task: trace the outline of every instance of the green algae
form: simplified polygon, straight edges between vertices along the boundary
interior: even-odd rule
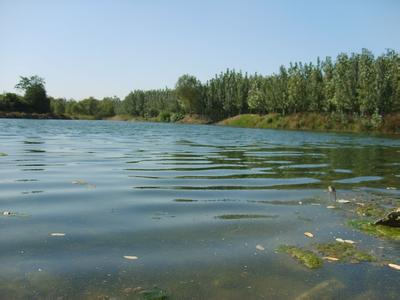
[[[375,225],[370,222],[371,221],[365,220],[351,220],[347,222],[350,227],[351,227],[364,232],[371,235],[375,236],[389,239],[394,240],[400,240],[400,228],[392,227],[381,225]]]
[[[289,255],[297,260],[301,263],[308,268],[313,269],[314,269],[318,268],[322,266],[323,262],[320,257],[313,252],[299,247],[286,245],[281,245],[277,250],[277,251],[289,254]]]
[[[320,254],[324,256],[337,258],[343,262],[357,263],[364,262],[373,262],[378,260],[375,257],[365,252],[358,250],[354,244],[351,244],[339,242],[334,242],[330,243],[326,243],[316,244],[316,248]]]
[[[356,212],[357,214],[362,216],[369,217],[377,218],[381,217],[385,214],[385,210],[381,207],[378,205],[374,203],[369,203],[362,206],[360,206],[356,208]]]
[[[276,218],[279,216],[275,215],[256,214],[223,214],[225,215],[221,215],[214,217],[216,218],[225,220],[229,220],[248,219],[255,219],[272,218]]]

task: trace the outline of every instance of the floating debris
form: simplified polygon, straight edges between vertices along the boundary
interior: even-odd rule
[[[8,216],[13,214],[9,211],[5,211],[2,213],[4,216]]]
[[[337,207],[330,205],[326,207],[329,209],[335,209]]]
[[[395,264],[391,263],[390,263],[387,265],[391,268],[396,269],[394,270],[399,270],[400,272],[400,265]]]
[[[339,203],[346,204],[352,202],[350,200],[342,199],[338,199],[337,202]]]
[[[310,232],[304,232],[304,234],[306,237],[313,238],[314,236],[315,235]]]
[[[350,240],[347,239],[343,241],[346,243],[351,244],[355,244],[355,242],[351,240]]]
[[[266,249],[264,247],[258,244],[257,246],[256,244],[256,249],[260,251],[264,251]]]
[[[72,184],[80,185],[84,185],[88,184],[88,182],[84,180],[74,180],[73,179]]]
[[[0,153],[0,157],[3,156],[8,156],[8,154],[1,152]]]
[[[355,244],[355,242],[351,240],[347,239],[345,240],[341,238],[336,238],[335,240],[338,242],[342,243]]]
[[[339,258],[334,257],[330,256],[327,256],[323,257],[323,259],[331,261],[339,261]]]
[[[387,190],[395,190],[398,188],[394,187],[386,187]],[[0,156],[1,156],[1,155],[0,154]]]
[[[137,256],[133,256],[125,255],[127,256],[123,256],[123,258],[130,260],[136,260],[139,258]]]
[[[56,237],[62,237],[66,235],[65,233],[61,233],[55,232],[57,233],[52,233],[49,235]]]

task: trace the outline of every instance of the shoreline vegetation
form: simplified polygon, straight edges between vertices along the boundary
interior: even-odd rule
[[[400,135],[400,113],[390,114],[384,117],[376,124],[372,118],[363,118],[359,116],[350,116],[334,114],[310,113],[300,113],[284,116],[274,113],[264,115],[252,114],[245,114],[239,115],[215,122],[205,117],[197,115],[186,115],[181,119],[173,123],[188,124],[196,124],[226,126],[234,127],[264,129],[298,130],[328,132],[361,133],[370,133]],[[161,120],[157,117],[148,118],[140,117],[135,117],[128,115],[115,115],[111,117],[103,118],[98,118],[88,115],[73,116],[63,115],[59,115],[51,113],[46,114],[13,112],[0,112],[0,118],[48,119],[81,120],[98,120],[140,122],[161,122],[165,123],[171,121]]]
[[[197,124],[211,124],[256,128],[349,132],[369,132],[389,134],[400,134],[400,55],[393,50],[388,50],[383,54],[376,57],[367,49],[362,49],[361,53],[341,53],[334,59],[328,57],[308,63],[296,62],[279,68],[278,72],[270,75],[250,74],[228,69],[205,82],[201,82],[194,76],[186,74],[179,77],[174,88],[150,90],[133,90],[123,100],[115,96],[101,99],[91,97],[78,101],[73,99],[55,98],[47,95],[44,79],[38,76],[21,77],[15,88],[24,94],[6,93],[0,94],[0,118],[67,119],[145,121]]]

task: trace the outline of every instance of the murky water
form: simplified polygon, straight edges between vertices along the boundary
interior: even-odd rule
[[[333,211],[325,207],[333,201],[326,191],[327,185],[336,185],[339,198],[360,197],[376,194],[398,203],[400,192],[386,187],[400,187],[400,140],[370,136],[245,129],[210,126],[95,121],[15,120],[0,120],[0,152],[7,154],[0,156],[0,212],[9,211],[12,215],[0,215],[0,299],[40,298],[59,299],[79,298],[83,299],[134,298],[146,297],[138,287],[154,290],[173,299],[307,299],[309,290],[316,291],[310,296],[325,299],[398,299],[400,294],[400,273],[378,264],[364,263],[356,264],[326,263],[318,270],[309,270],[288,256],[274,251],[280,244],[305,245],[311,242],[302,234],[308,230],[315,234],[314,242],[330,241],[339,236],[359,241],[361,248],[399,262],[400,252],[399,242],[377,239],[346,227],[346,212],[342,210]],[[137,260],[129,260],[123,256],[137,256]],[[51,233],[64,233],[66,236],[51,236]],[[255,245],[261,245],[265,250],[257,250]]]

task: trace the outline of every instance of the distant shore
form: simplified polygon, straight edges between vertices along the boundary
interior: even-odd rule
[[[9,118],[28,119],[72,119],[67,116],[63,115],[59,115],[51,113],[36,113],[16,112],[4,112],[0,111],[0,118]]]
[[[250,114],[242,114],[216,122],[204,117],[197,115],[185,115],[184,118],[174,123],[189,124],[205,124],[249,128],[272,129],[305,130],[327,132],[379,133],[400,135],[400,113],[388,114],[377,121],[370,117],[366,118],[333,114],[309,113],[300,113],[283,116],[278,114],[271,113],[266,115]],[[44,119],[89,120],[96,120],[91,116],[82,115],[78,116],[58,115],[49,113],[45,114],[16,112],[0,112],[0,118]],[[165,121],[161,121],[158,117],[146,118],[127,115],[116,115],[101,120],[116,121],[128,121],[155,122],[166,123]]]

